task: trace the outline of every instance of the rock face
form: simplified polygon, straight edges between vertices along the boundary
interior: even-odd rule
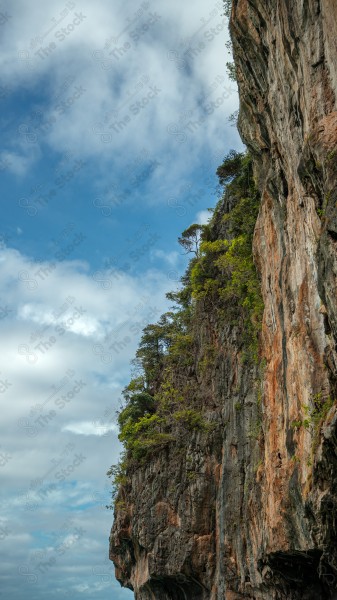
[[[169,446],[144,467],[134,472],[115,512],[115,520],[110,539],[110,555],[116,566],[116,575],[122,584],[134,590],[136,600],[221,600],[320,600],[337,598],[337,285],[337,4],[332,0],[233,0],[231,26],[241,103],[239,125],[241,135],[253,156],[255,174],[262,200],[254,237],[254,254],[260,277],[265,307],[260,347],[261,365],[249,368],[243,361],[236,329],[230,324],[219,329],[210,316],[198,333],[200,348],[212,335],[219,350],[216,361],[199,385],[210,420],[216,424],[212,436],[194,432],[180,447]]]

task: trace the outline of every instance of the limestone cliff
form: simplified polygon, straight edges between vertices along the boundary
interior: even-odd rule
[[[194,427],[182,435],[181,424],[171,428],[165,443],[139,464],[129,469],[120,487],[110,542],[110,555],[121,583],[134,590],[137,600],[178,600],[182,599],[219,600],[320,600],[337,598],[337,290],[336,286],[337,266],[337,4],[332,0],[233,0],[231,27],[240,97],[239,129],[252,157],[260,204],[254,232],[253,249],[264,305],[262,328],[258,338],[258,359],[250,362],[245,355],[244,324],[199,299],[194,309],[193,364],[175,370],[174,383],[195,410],[200,410],[210,427]],[[229,188],[215,214],[208,234],[208,243],[232,237],[224,218],[237,202]],[[213,350],[212,360],[206,360],[210,346]]]

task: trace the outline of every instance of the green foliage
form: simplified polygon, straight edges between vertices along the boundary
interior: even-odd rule
[[[203,347],[203,354],[198,364],[198,369],[200,373],[203,377],[210,376],[212,375],[218,354],[217,349],[212,344],[208,344]]]
[[[174,440],[173,436],[161,430],[164,423],[164,420],[157,414],[141,416],[136,422],[130,422],[125,426],[123,428],[119,436],[120,441],[124,442],[124,446],[129,453],[129,456],[137,460],[141,459],[147,456],[148,453],[155,448],[161,447]]]
[[[146,379],[147,386],[149,386],[151,381],[155,381],[160,376],[160,372],[163,365],[163,357],[168,348],[170,341],[169,332],[170,334],[170,324],[171,314],[169,313],[165,313],[157,324],[150,324],[144,328],[140,344],[136,354],[136,357],[141,363]]]
[[[236,82],[237,80],[237,75],[236,66],[234,62],[228,62],[230,61],[226,62],[227,73],[230,80]]]
[[[213,242],[204,241],[201,245],[201,255],[200,260],[195,262],[191,271],[191,277],[192,297],[199,300],[207,297],[209,298],[217,295],[219,286],[217,281],[218,271],[216,268],[216,261],[221,254],[227,250],[229,243],[227,240],[217,240]]]
[[[128,481],[126,474],[126,465],[125,452],[120,458],[119,463],[111,466],[107,472],[107,476],[111,479],[112,487],[112,500],[111,504],[105,507],[110,510],[114,508],[114,504],[118,493],[122,486],[127,485]]]
[[[313,406],[306,405],[302,407],[305,415],[305,419],[294,420],[291,424],[292,428],[297,429],[304,428],[312,431],[313,433],[318,434],[320,430],[320,428],[332,406],[334,405],[334,400],[329,396],[328,398],[324,398],[321,392],[313,396]]]
[[[331,199],[331,194],[329,193],[325,195],[321,208],[316,208],[316,211],[321,220],[322,219],[326,216],[326,212]]]
[[[334,149],[327,154],[327,161],[332,161],[336,154],[337,150],[335,147]]]
[[[300,463],[300,459],[295,453],[293,456],[292,454],[291,460],[294,464],[299,463]]]
[[[321,428],[330,410],[335,403],[335,400],[329,396],[324,398],[321,391],[313,396],[311,405],[306,405],[302,407],[305,415],[305,419],[294,420],[291,424],[292,428],[299,430],[299,429],[303,428],[310,431],[313,441],[312,440],[311,455],[307,461],[307,466],[313,466],[316,451],[319,445],[320,439]]]
[[[260,459],[259,460],[255,466],[254,469],[254,475],[256,476],[259,470],[263,465],[263,461],[264,460]]]
[[[198,258],[199,254],[199,248],[203,226],[198,224],[193,224],[184,231],[178,239],[179,244],[182,246],[187,253],[194,253]]]
[[[224,159],[222,164],[218,168],[216,173],[219,179],[220,185],[224,186],[230,182],[233,177],[238,175],[240,171],[242,166],[242,162],[244,155],[243,153],[239,153],[232,149]]]
[[[195,224],[186,229],[178,240],[186,251],[191,252],[193,256],[182,279],[182,288],[166,295],[174,304],[171,310],[162,315],[158,322],[145,327],[136,355],[137,374],[123,391],[124,405],[118,415],[119,437],[125,450],[120,464],[110,470],[114,490],[127,486],[127,473],[149,460],[154,453],[174,443],[177,452],[186,441],[186,433],[198,432],[206,436],[216,427],[205,418],[200,391],[199,377],[205,382],[214,372],[220,352],[208,332],[207,315],[211,315],[213,330],[224,325],[236,325],[244,349],[251,358],[256,355],[258,335],[263,308],[259,283],[252,255],[253,234],[259,207],[259,196],[254,184],[250,155],[231,151],[217,171],[225,196],[219,202],[209,223],[204,226]],[[257,438],[261,432],[260,420],[254,426],[250,436]],[[224,206],[231,206],[230,211],[224,215]],[[199,334],[200,326],[203,330],[202,339]],[[241,410],[241,404],[236,404],[236,410]],[[118,495],[118,502],[123,502],[123,498]]]
[[[227,72],[229,79],[235,82],[237,81],[237,77],[236,68],[234,61],[230,61],[226,63],[227,71]],[[231,0],[223,0],[224,10],[224,16],[230,19],[231,15],[233,1]],[[230,38],[226,45],[227,48],[230,53],[233,54],[232,40]]]
[[[189,285],[189,281],[179,290],[174,292],[170,292],[166,294],[166,296],[169,300],[173,301],[176,305],[180,305],[182,307],[186,310],[190,307],[191,301],[191,286]]]
[[[248,437],[251,439],[259,440],[260,437],[263,432],[262,425],[262,420],[259,419],[252,423],[250,430],[248,434]]]
[[[334,400],[330,396],[324,399],[322,393],[314,395],[314,408],[309,412],[311,421],[316,431],[321,427],[322,423],[326,418],[328,413],[334,404]]]
[[[170,369],[167,369],[163,376],[163,381],[157,393],[156,397],[158,405],[160,412],[169,415],[178,407],[180,407],[184,401],[184,399],[181,393],[174,385],[172,379],[172,374]]]
[[[223,0],[224,8],[224,15],[229,18],[231,14],[232,4],[232,0]]]
[[[194,358],[191,353],[191,349],[193,346],[193,335],[189,333],[177,333],[175,336],[171,346],[169,350],[169,355],[173,362],[177,362],[181,365],[187,366],[191,366],[194,362]]]
[[[183,409],[179,411],[176,411],[173,415],[173,419],[181,425],[184,429],[189,431],[198,430],[209,430],[209,423],[203,418],[201,413],[193,409]]]
[[[190,483],[196,481],[197,477],[197,473],[193,471],[188,471],[187,474],[187,478]]]
[[[237,127],[238,123],[239,114],[239,110],[237,110],[230,114],[230,115],[228,118],[228,120],[229,124],[233,127]]]
[[[141,417],[153,414],[155,410],[155,403],[154,399],[150,394],[145,391],[128,394],[124,393],[128,400],[127,404],[123,410],[119,413],[118,418],[118,423],[121,431],[126,427],[131,424],[137,422]]]
[[[151,396],[145,389],[139,390],[140,379],[134,380],[124,389],[124,396],[127,401],[126,405],[119,414],[118,419],[120,430],[119,439],[123,444],[126,451],[126,457],[133,460],[140,461],[150,454],[153,450],[168,444],[176,439],[173,431],[177,424],[185,430],[206,430],[207,423],[203,418],[201,413],[193,409],[182,408],[186,398],[174,385],[172,381],[172,372],[168,368],[163,375],[163,381],[155,397]],[[124,471],[118,469],[118,465],[113,472],[115,484],[123,482]],[[185,387],[184,392],[188,393]]]
[[[228,274],[228,281],[219,292],[219,296],[225,300],[237,302],[244,310],[246,314],[250,318],[250,322],[247,322],[251,334],[254,327],[259,325],[261,321],[263,309],[263,304],[261,295],[259,282],[257,278],[255,266],[253,260],[249,236],[242,234],[232,240],[227,252],[218,259],[216,266],[224,273]]]
[[[241,325],[243,332],[243,340],[250,356],[257,357],[257,341],[263,313],[263,304],[260,287],[252,252],[253,235],[259,207],[259,195],[254,185],[251,160],[249,156],[231,151],[217,171],[221,185],[227,183],[227,193],[231,194],[236,198],[236,202],[230,212],[221,217],[228,231],[226,238],[213,240],[205,239],[201,242],[199,260],[194,261],[191,271],[190,280],[192,291],[192,297],[198,300],[202,299],[221,309],[221,303],[226,309],[226,316],[232,314],[232,322]],[[213,218],[217,219],[217,210]]]

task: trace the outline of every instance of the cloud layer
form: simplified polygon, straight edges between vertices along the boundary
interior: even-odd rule
[[[49,263],[36,263],[12,249],[2,249],[0,266],[1,298],[0,342],[2,361],[0,379],[0,390],[3,406],[1,427],[0,474],[3,482],[2,491],[0,529],[1,546],[8,559],[0,565],[3,576],[7,577],[6,597],[19,598],[23,584],[29,582],[35,599],[44,597],[51,586],[56,596],[57,577],[66,578],[67,592],[102,599],[107,590],[116,586],[112,576],[112,568],[106,561],[111,514],[103,509],[110,501],[110,487],[104,473],[117,460],[119,449],[115,414],[120,405],[120,393],[130,374],[130,360],[134,354],[142,327],[151,320],[155,320],[165,308],[165,293],[172,285],[165,272],[149,271],[136,278],[122,273],[101,272],[106,286],[101,288],[86,265],[76,262],[54,263],[52,271]]]
[[[12,171],[19,174],[28,169],[32,159],[37,160],[45,143],[54,151],[64,153],[69,148],[76,152],[76,158],[99,157],[102,169],[107,162],[126,168],[127,148],[138,156],[150,141],[152,155],[160,158],[160,164],[153,174],[155,186],[160,181],[166,185],[183,172],[191,172],[206,150],[222,149],[225,120],[237,107],[236,86],[227,79],[225,71],[227,30],[221,1],[209,5],[200,0],[182,7],[181,2],[144,2],[127,7],[121,2],[110,3],[106,0],[93,4],[88,1],[60,3],[54,0],[43,6],[16,0],[11,8],[11,19],[3,27],[2,55],[0,60],[4,89],[32,91],[40,90],[31,109],[22,113],[16,123],[16,134],[14,140],[12,126],[2,158],[10,162]],[[228,129],[227,135],[238,141],[234,130]],[[170,169],[166,167],[169,159]]]
[[[214,171],[228,149],[239,144],[237,132],[226,121],[238,106],[236,87],[225,75],[227,29],[221,0],[210,5],[203,0],[183,3],[179,0],[131,3],[121,1],[51,0],[47,3],[14,0],[0,11],[0,94],[2,145],[0,152],[0,176],[9,217],[0,233],[0,397],[2,404],[0,459],[1,494],[0,545],[4,559],[0,562],[3,595],[12,600],[28,595],[36,600],[47,597],[121,600],[132,597],[131,592],[120,590],[107,557],[112,513],[104,508],[110,501],[110,486],[104,473],[117,460],[120,448],[116,428],[116,413],[143,327],[157,319],[167,307],[164,293],[177,286],[186,260],[173,240],[192,222],[208,222],[209,190],[214,184]]]

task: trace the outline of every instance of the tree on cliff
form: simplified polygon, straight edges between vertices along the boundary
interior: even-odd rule
[[[222,164],[218,168],[216,172],[217,176],[218,176],[220,185],[224,187],[236,176],[237,176],[242,169],[242,163],[244,155],[245,154],[237,152],[232,149],[224,159]]]
[[[185,249],[186,253],[194,253],[197,259],[199,256],[199,250],[203,228],[203,226],[198,224],[193,224],[183,231],[181,235],[178,239],[179,244]]]

